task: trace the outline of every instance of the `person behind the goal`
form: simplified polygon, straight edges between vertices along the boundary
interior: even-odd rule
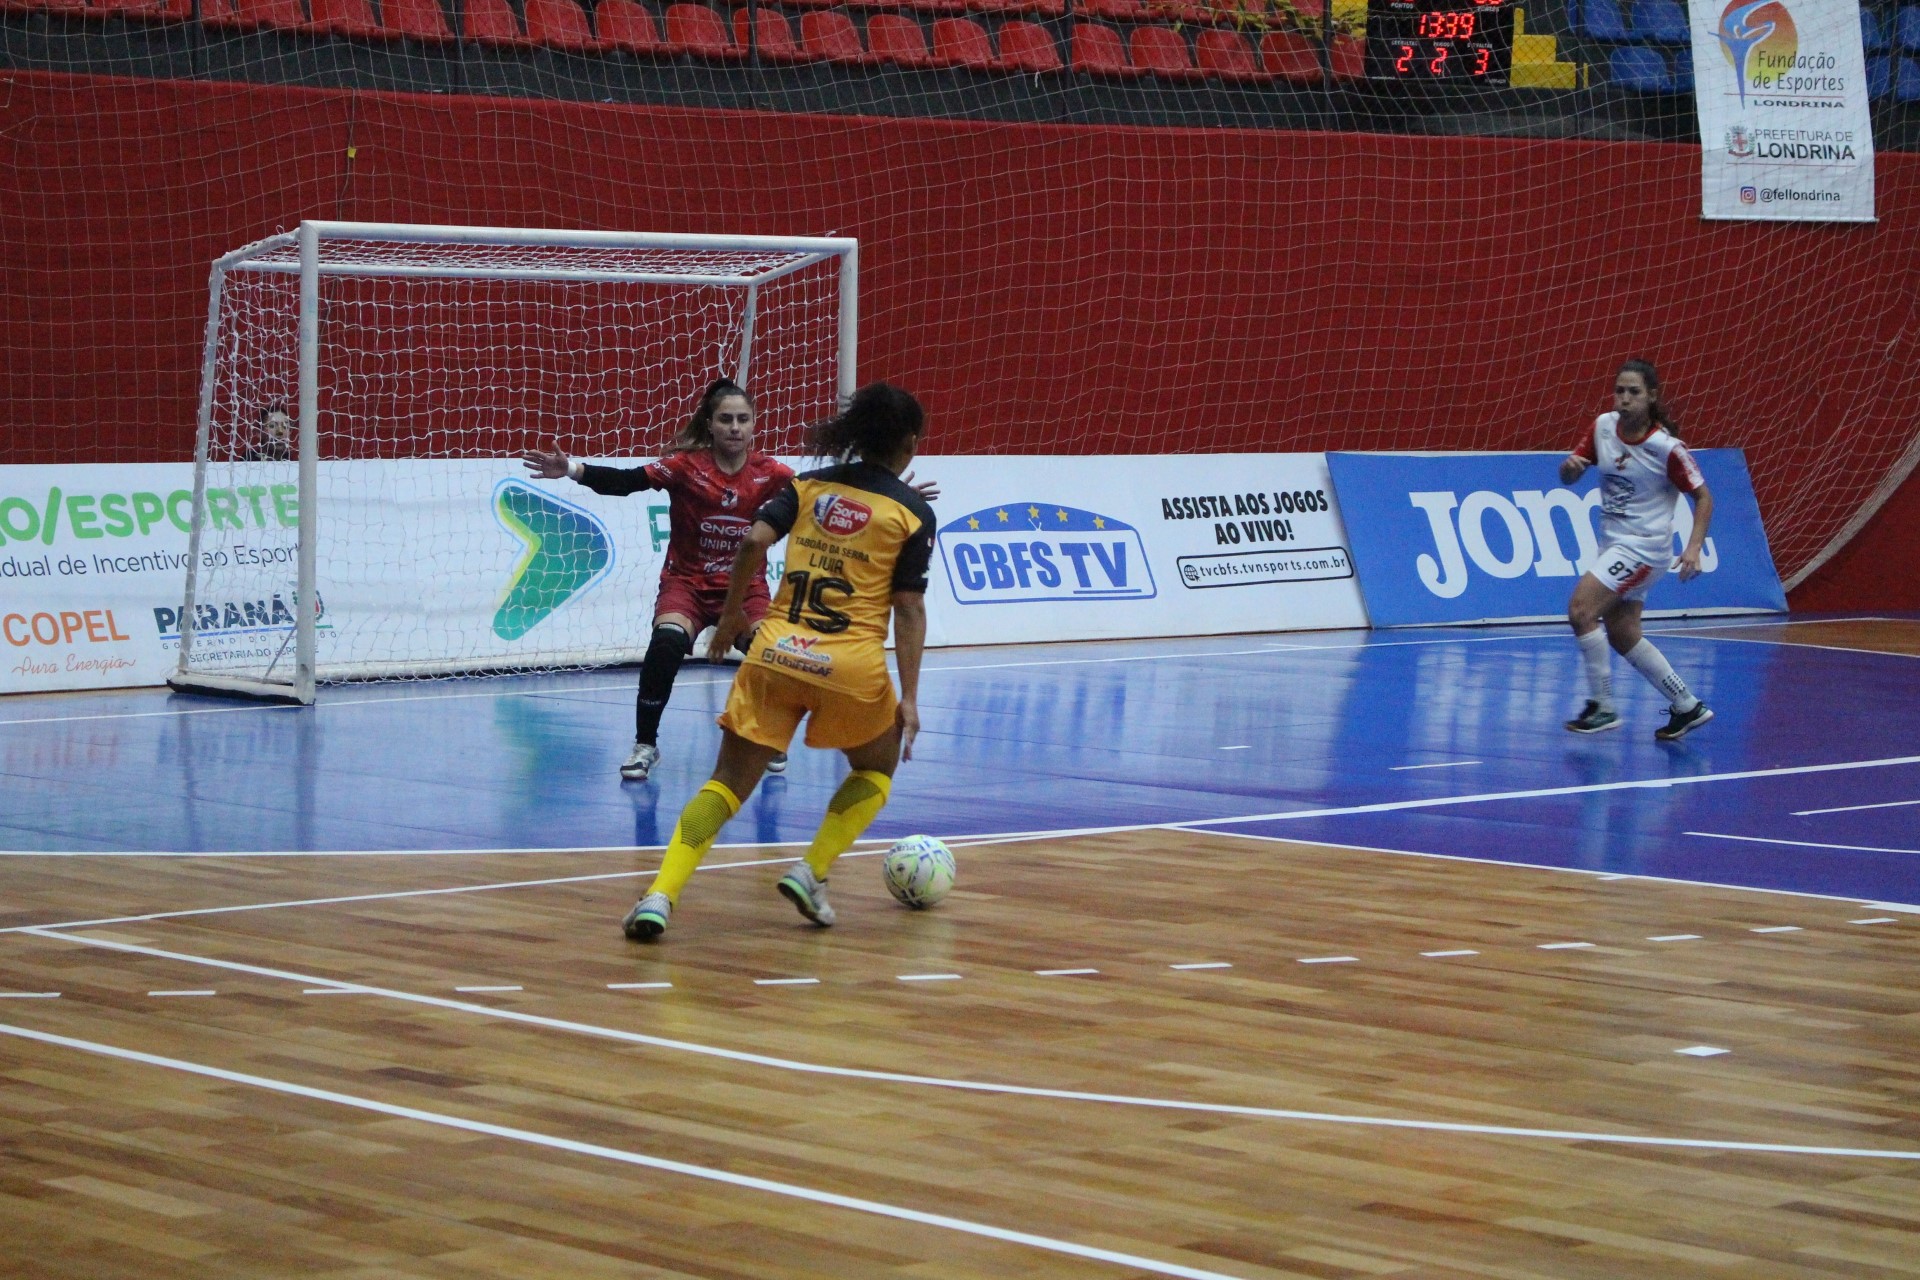
[[[1713,508],[1712,496],[1696,463],[1675,433],[1654,365],[1635,358],[1622,364],[1614,379],[1615,412],[1602,414],[1560,466],[1561,483],[1572,485],[1592,464],[1601,467],[1601,549],[1575,587],[1567,613],[1583,657],[1589,695],[1581,714],[1565,724],[1571,732],[1594,733],[1618,727],[1622,721],[1612,705],[1609,644],[1670,700],[1669,723],[1654,732],[1658,740],[1675,741],[1714,717],[1642,631],[1641,616],[1648,590],[1672,565],[1673,525],[1678,494],[1687,494],[1695,504],[1692,532],[1677,562],[1678,577],[1685,582],[1701,572],[1701,554]]]
[[[926,629],[925,597],[936,523],[928,501],[902,477],[920,441],[925,416],[914,396],[880,382],[857,391],[844,412],[815,429],[816,453],[850,460],[796,477],[760,509],[732,567],[732,581],[710,646],[719,653],[750,625],[745,600],[772,544],[789,536],[788,569],[773,607],[755,635],[718,722],[724,733],[712,777],[682,810],[656,878],[622,923],[628,938],[658,938],[693,871],[805,718],[807,746],[842,750],[852,770],[834,794],[803,862],[779,880],[778,888],[806,918],[824,927],[835,922],[825,884],[833,861],[857,840],[889,799],[893,775],[918,733],[917,690]],[[890,621],[896,642],[899,692],[890,681],[884,652]]]
[[[756,510],[794,476],[791,468],[754,448],[754,404],[746,390],[724,377],[708,386],[690,418],[663,458],[632,468],[592,465],[568,458],[556,440],[552,451],[529,451],[522,456],[528,471],[542,479],[569,477],[601,495],[626,495],[645,490],[662,490],[669,495],[669,539],[654,608],[652,632],[639,674],[633,747],[620,768],[622,778],[644,782],[659,760],[658,728],[678,672],[701,632],[717,621],[730,584],[729,573]],[[742,583],[740,608],[749,625],[757,624],[768,609],[769,593],[764,577]],[[768,761],[769,772],[785,768],[784,754]]]

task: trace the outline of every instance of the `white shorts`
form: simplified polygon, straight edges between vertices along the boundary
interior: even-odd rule
[[[1587,571],[1624,601],[1644,602],[1651,586],[1666,575],[1672,563],[1671,556],[1650,558],[1644,549],[1620,542],[1603,546]]]

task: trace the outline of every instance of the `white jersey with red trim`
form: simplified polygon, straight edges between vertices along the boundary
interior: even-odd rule
[[[1592,431],[1572,451],[1599,468],[1602,517],[1600,536],[1601,545],[1623,544],[1645,552],[1649,560],[1671,561],[1672,545],[1675,506],[1681,493],[1693,493],[1704,486],[1704,477],[1686,447],[1666,429],[1655,425],[1641,441],[1627,444],[1618,434],[1619,413],[1611,411],[1596,418]]]

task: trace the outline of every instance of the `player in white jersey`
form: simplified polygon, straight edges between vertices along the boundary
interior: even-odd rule
[[[1604,414],[1560,466],[1560,481],[1570,486],[1592,465],[1601,467],[1602,545],[1597,558],[1577,583],[1567,610],[1583,659],[1590,696],[1581,714],[1565,724],[1572,732],[1593,733],[1619,727],[1621,719],[1612,706],[1609,644],[1670,699],[1670,721],[1654,733],[1657,740],[1675,741],[1714,716],[1642,632],[1641,616],[1648,589],[1674,565],[1682,582],[1696,576],[1714,503],[1697,464],[1676,436],[1661,397],[1659,376],[1650,362],[1627,360],[1614,377],[1615,412]],[[1696,507],[1691,535],[1677,562],[1672,558],[1673,518],[1679,494],[1689,495]]]

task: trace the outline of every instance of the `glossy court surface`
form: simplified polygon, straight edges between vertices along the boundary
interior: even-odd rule
[[[801,750],[726,830],[659,945],[626,944],[616,926],[712,754],[726,670],[688,667],[663,726],[664,765],[645,786],[616,779],[631,721],[632,673],[331,688],[313,710],[278,710],[145,693],[7,700],[0,722],[0,1231],[36,1242],[25,1275],[1832,1276],[1912,1274],[1920,1200],[1920,620],[1657,623],[1658,641],[1717,717],[1675,746],[1651,739],[1664,711],[1636,675],[1615,669],[1626,728],[1584,739],[1559,728],[1580,700],[1574,651],[1561,628],[1268,636],[933,652],[923,686],[924,737],[867,843],[833,877],[839,927],[807,927],[770,889],[840,777],[839,758]],[[916,830],[960,843],[961,887],[936,911],[909,914],[886,899],[869,851]]]

